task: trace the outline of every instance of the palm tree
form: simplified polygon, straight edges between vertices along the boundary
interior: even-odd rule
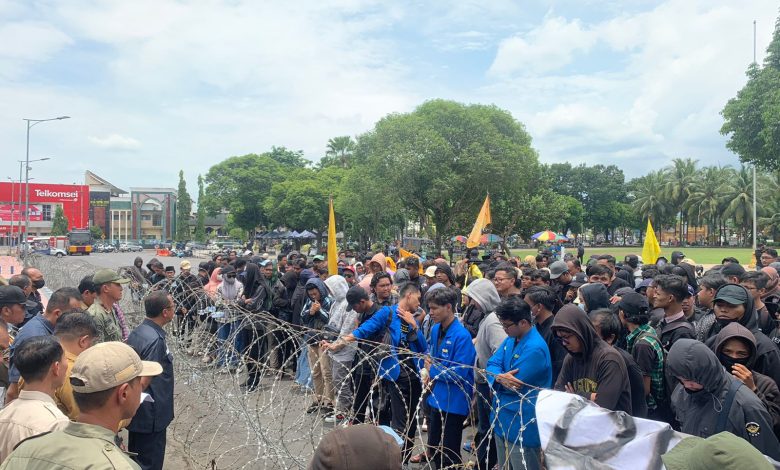
[[[688,198],[684,205],[686,211],[690,216],[697,219],[696,225],[700,225],[702,221],[706,222],[708,226],[708,234],[710,238],[714,235],[717,227],[719,228],[718,221],[722,213],[724,196],[723,195],[725,190],[723,186],[726,181],[727,170],[721,167],[712,166],[703,168],[698,172],[694,182],[689,192]]]
[[[740,170],[731,170],[731,175],[727,186],[726,197],[726,206],[724,212],[724,218],[731,218],[741,234],[743,242],[747,238],[747,234],[751,227],[752,223],[753,200],[752,195],[753,182],[752,179],[752,172],[749,166],[741,165]]]
[[[342,168],[349,168],[349,160],[355,147],[355,143],[350,136],[340,136],[329,139],[327,146],[326,156],[338,160],[339,164]]]
[[[761,216],[758,218],[759,230],[776,241],[780,238],[780,171],[762,175],[759,179],[759,192],[758,209]]]
[[[680,214],[680,227],[679,238],[685,240],[685,236],[683,232],[684,223],[687,217],[684,206],[695,180],[697,173],[697,161],[689,158],[685,159],[675,158],[672,165],[666,169],[666,181],[664,189],[670,205],[672,206],[674,214]]]
[[[661,225],[668,215],[668,206],[663,198],[664,190],[664,183],[665,175],[663,171],[655,171],[636,179],[633,186],[633,192],[634,198],[632,202],[632,206],[643,220],[650,218],[656,225],[656,229],[661,230]]]

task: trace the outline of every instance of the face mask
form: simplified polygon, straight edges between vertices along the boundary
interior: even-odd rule
[[[736,359],[724,354],[722,352],[717,354],[718,358],[720,362],[726,369],[731,374],[732,369],[735,364],[740,364],[746,367],[748,362],[749,358],[742,358]]]
[[[578,308],[580,308],[583,312],[587,311],[585,309],[585,304],[583,303],[579,303],[581,304],[577,304]]]
[[[696,396],[702,392],[705,390],[703,388],[699,390],[691,390],[685,387],[683,387],[683,388],[688,395],[692,396]]]
[[[228,284],[234,284],[236,279],[235,277],[225,277],[222,281]]]
[[[737,320],[725,319],[717,319],[717,322],[721,328],[723,328],[732,322]]]
[[[32,284],[35,289],[39,289],[43,288],[45,284],[45,280],[44,279],[40,279],[40,280],[33,281]]]

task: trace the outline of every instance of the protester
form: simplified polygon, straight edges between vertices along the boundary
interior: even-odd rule
[[[611,305],[610,300],[610,295],[605,285],[601,282],[597,281],[595,282],[591,281],[592,283],[583,285],[579,290],[580,305],[586,313],[598,309],[607,308]]]
[[[217,297],[223,311],[224,316],[217,321],[220,325],[217,331],[217,358],[217,366],[230,373],[236,372],[239,365],[239,352],[243,350],[239,329],[241,321],[240,312],[244,287],[242,283],[237,279],[237,273],[230,264],[221,269],[222,280],[217,288]]]
[[[535,327],[544,340],[547,346],[551,357],[552,365],[552,379],[556,381],[559,374],[564,360],[567,354],[566,350],[556,338],[551,329],[554,320],[553,309],[555,307],[556,295],[552,288],[545,286],[534,286],[525,292],[524,300],[531,309],[531,313]]]
[[[326,423],[340,424],[346,420],[352,408],[353,396],[351,373],[357,345],[353,343],[338,351],[326,351],[329,356],[332,369],[332,378],[335,400],[335,411],[324,418]],[[327,340],[333,341],[341,336],[345,336],[353,330],[357,319],[357,313],[349,307],[346,297],[349,287],[345,278],[337,274],[328,278],[325,283],[333,300],[328,323],[324,329],[328,334]],[[323,339],[322,347],[327,344]]]
[[[493,283],[480,277],[471,282],[463,291],[469,300],[460,318],[464,327],[468,330],[472,338],[476,338],[480,324],[486,315],[493,311],[496,305],[500,302],[500,298]]]
[[[692,339],[683,338],[676,342],[669,352],[667,366],[671,375],[680,382],[676,387],[671,399],[672,407],[684,433],[705,438],[724,431],[728,431],[748,441],[761,452],[777,460],[780,459],[780,443],[772,431],[772,423],[770,415],[761,400],[738,379],[725,370],[713,352],[705,345]]]
[[[488,470],[493,468],[497,461],[495,438],[491,435],[492,429],[492,422],[490,418],[490,413],[492,406],[492,396],[491,389],[483,372],[487,365],[488,361],[493,355],[507,336],[495,312],[495,308],[499,305],[500,301],[495,285],[486,279],[474,281],[469,288],[482,290],[481,284],[487,285],[485,296],[488,300],[485,304],[485,309],[489,312],[479,325],[475,345],[477,356],[477,370],[475,374],[475,393],[477,413],[477,432],[474,438],[476,445],[476,468],[480,470]]]
[[[648,418],[669,423],[672,422],[664,375],[664,351],[656,332],[649,324],[649,305],[645,297],[637,293],[623,295],[618,304],[618,312],[621,323],[630,332],[626,338],[627,349],[640,368],[643,378],[643,397],[645,397],[648,414]]]
[[[321,439],[307,469],[312,470],[396,470],[401,468],[401,454],[399,446],[393,437],[379,427],[369,424],[361,424],[331,431]]]
[[[625,350],[616,346],[621,334],[621,325],[618,316],[610,309],[596,309],[587,314],[597,334],[622,357],[627,370],[630,388],[631,404],[631,415],[640,418],[647,418],[647,405],[645,397],[644,381],[642,371],[632,356]]]
[[[780,392],[776,383],[771,378],[752,370],[756,357],[756,345],[755,336],[748,330],[738,323],[730,323],[719,332],[713,345],[713,350],[726,371],[744,383],[747,388],[757,395],[770,413],[774,430],[776,436],[780,436]]]
[[[308,413],[321,412],[327,415],[333,412],[333,402],[332,367],[328,356],[320,347],[321,336],[318,332],[328,324],[330,311],[333,299],[329,295],[326,285],[318,278],[313,278],[306,282],[307,301],[300,314],[302,324],[306,329],[304,333],[304,339],[306,343],[308,352],[308,361],[314,386],[314,393],[313,402],[306,411]]]
[[[699,290],[697,294],[697,299],[698,305],[706,312],[695,322],[696,338],[699,341],[704,342],[710,329],[716,321],[714,309],[714,300],[717,290],[728,283],[725,277],[721,274],[717,272],[707,272],[699,281]]]
[[[399,300],[399,297],[397,293],[392,291],[393,287],[392,277],[387,272],[378,272],[373,275],[370,284],[371,292],[371,300],[381,306],[391,306],[397,304]]]
[[[776,321],[773,315],[772,316],[763,300],[764,295],[767,293],[767,287],[770,281],[769,275],[761,271],[751,271],[744,274],[740,280],[740,284],[747,289],[753,298],[755,312],[758,329],[765,334],[769,334],[776,325]]]
[[[706,343],[709,347],[713,345],[717,334],[724,327],[730,323],[736,322],[747,328],[755,336],[757,351],[755,365],[755,370],[773,379],[776,383],[780,383],[780,352],[771,339],[758,330],[755,318],[755,310],[753,304],[753,298],[743,286],[732,284],[728,284],[719,289],[715,297],[715,314],[718,321],[714,324]]]
[[[552,383],[552,364],[547,344],[533,325],[531,309],[526,302],[515,297],[502,302],[495,311],[504,330],[508,336],[498,348],[487,364],[487,379],[493,391],[493,405],[491,413],[491,421],[495,423],[494,436],[495,434],[499,469],[542,469],[541,446],[536,420],[535,406],[539,388],[549,388]]]
[[[146,391],[153,400],[142,402],[128,427],[128,450],[137,454],[137,461],[143,470],[162,469],[165,456],[167,426],[173,421],[173,393],[174,389],[173,356],[168,348],[164,327],[174,319],[176,308],[173,297],[162,291],[156,291],[149,294],[144,301],[146,319],[132,331],[127,340],[127,344],[132,347],[142,360],[157,362],[162,368],[162,373],[152,379]]]
[[[507,264],[500,264],[495,270],[492,281],[501,299],[504,300],[508,299],[510,296],[521,295],[522,291],[520,287],[520,282],[518,279],[518,273],[517,269]]]
[[[431,352],[430,358],[425,360],[428,377],[426,382],[432,391],[427,401],[432,408],[428,430],[428,447],[432,450],[431,459],[440,468],[461,464],[460,447],[463,423],[469,412],[473,385],[473,366],[476,354],[470,334],[455,316],[455,308],[458,300],[456,292],[451,289],[445,288],[434,291],[428,300],[431,316],[435,323],[432,329],[429,347]]]
[[[695,330],[692,324],[688,322],[683,311],[682,304],[684,300],[688,295],[688,289],[686,280],[680,276],[674,275],[658,275],[653,280],[654,295],[653,302],[653,307],[664,309],[664,317],[660,324],[658,331],[659,338],[664,349],[669,351],[675,342],[682,338],[695,338]]]
[[[59,429],[63,429],[70,420],[58,409],[54,401],[54,393],[64,382],[67,367],[63,355],[63,350],[57,340],[51,336],[39,336],[27,340],[15,350],[14,362],[25,383],[25,389],[20,392],[18,397],[0,411],[0,462],[5,461],[16,445],[27,438]]]
[[[598,336],[586,314],[575,305],[565,305],[556,315],[552,327],[553,332],[569,354],[565,359],[554,387],[555,389],[577,394],[593,401],[601,407],[616,411],[624,411],[631,414],[631,397],[629,380],[625,362],[618,352],[607,344]]]

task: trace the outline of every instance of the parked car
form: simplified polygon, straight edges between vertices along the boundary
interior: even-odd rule
[[[61,257],[67,256],[67,252],[64,249],[60,248],[51,248],[49,252],[49,255],[58,257],[59,258],[63,258]]]
[[[127,244],[121,244],[120,247],[120,251],[123,252],[139,252],[143,251],[143,247],[139,245],[135,244],[129,244],[125,243]]]

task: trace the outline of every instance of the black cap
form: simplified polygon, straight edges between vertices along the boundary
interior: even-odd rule
[[[717,290],[714,301],[722,300],[732,305],[740,305],[748,303],[748,291],[742,286],[735,284],[726,284]]]
[[[0,305],[4,305],[21,304],[28,308],[33,308],[37,306],[36,301],[28,300],[22,289],[16,286],[0,286]]]
[[[175,270],[174,266],[166,266],[165,268],[165,272],[175,272]]]
[[[350,287],[346,294],[346,299],[348,307],[351,309],[362,300],[366,300],[369,299],[368,293],[360,286],[354,286]]]
[[[618,306],[623,311],[625,316],[628,318],[644,315],[648,315],[649,309],[649,304],[646,296],[633,292],[629,292],[622,296]]]

